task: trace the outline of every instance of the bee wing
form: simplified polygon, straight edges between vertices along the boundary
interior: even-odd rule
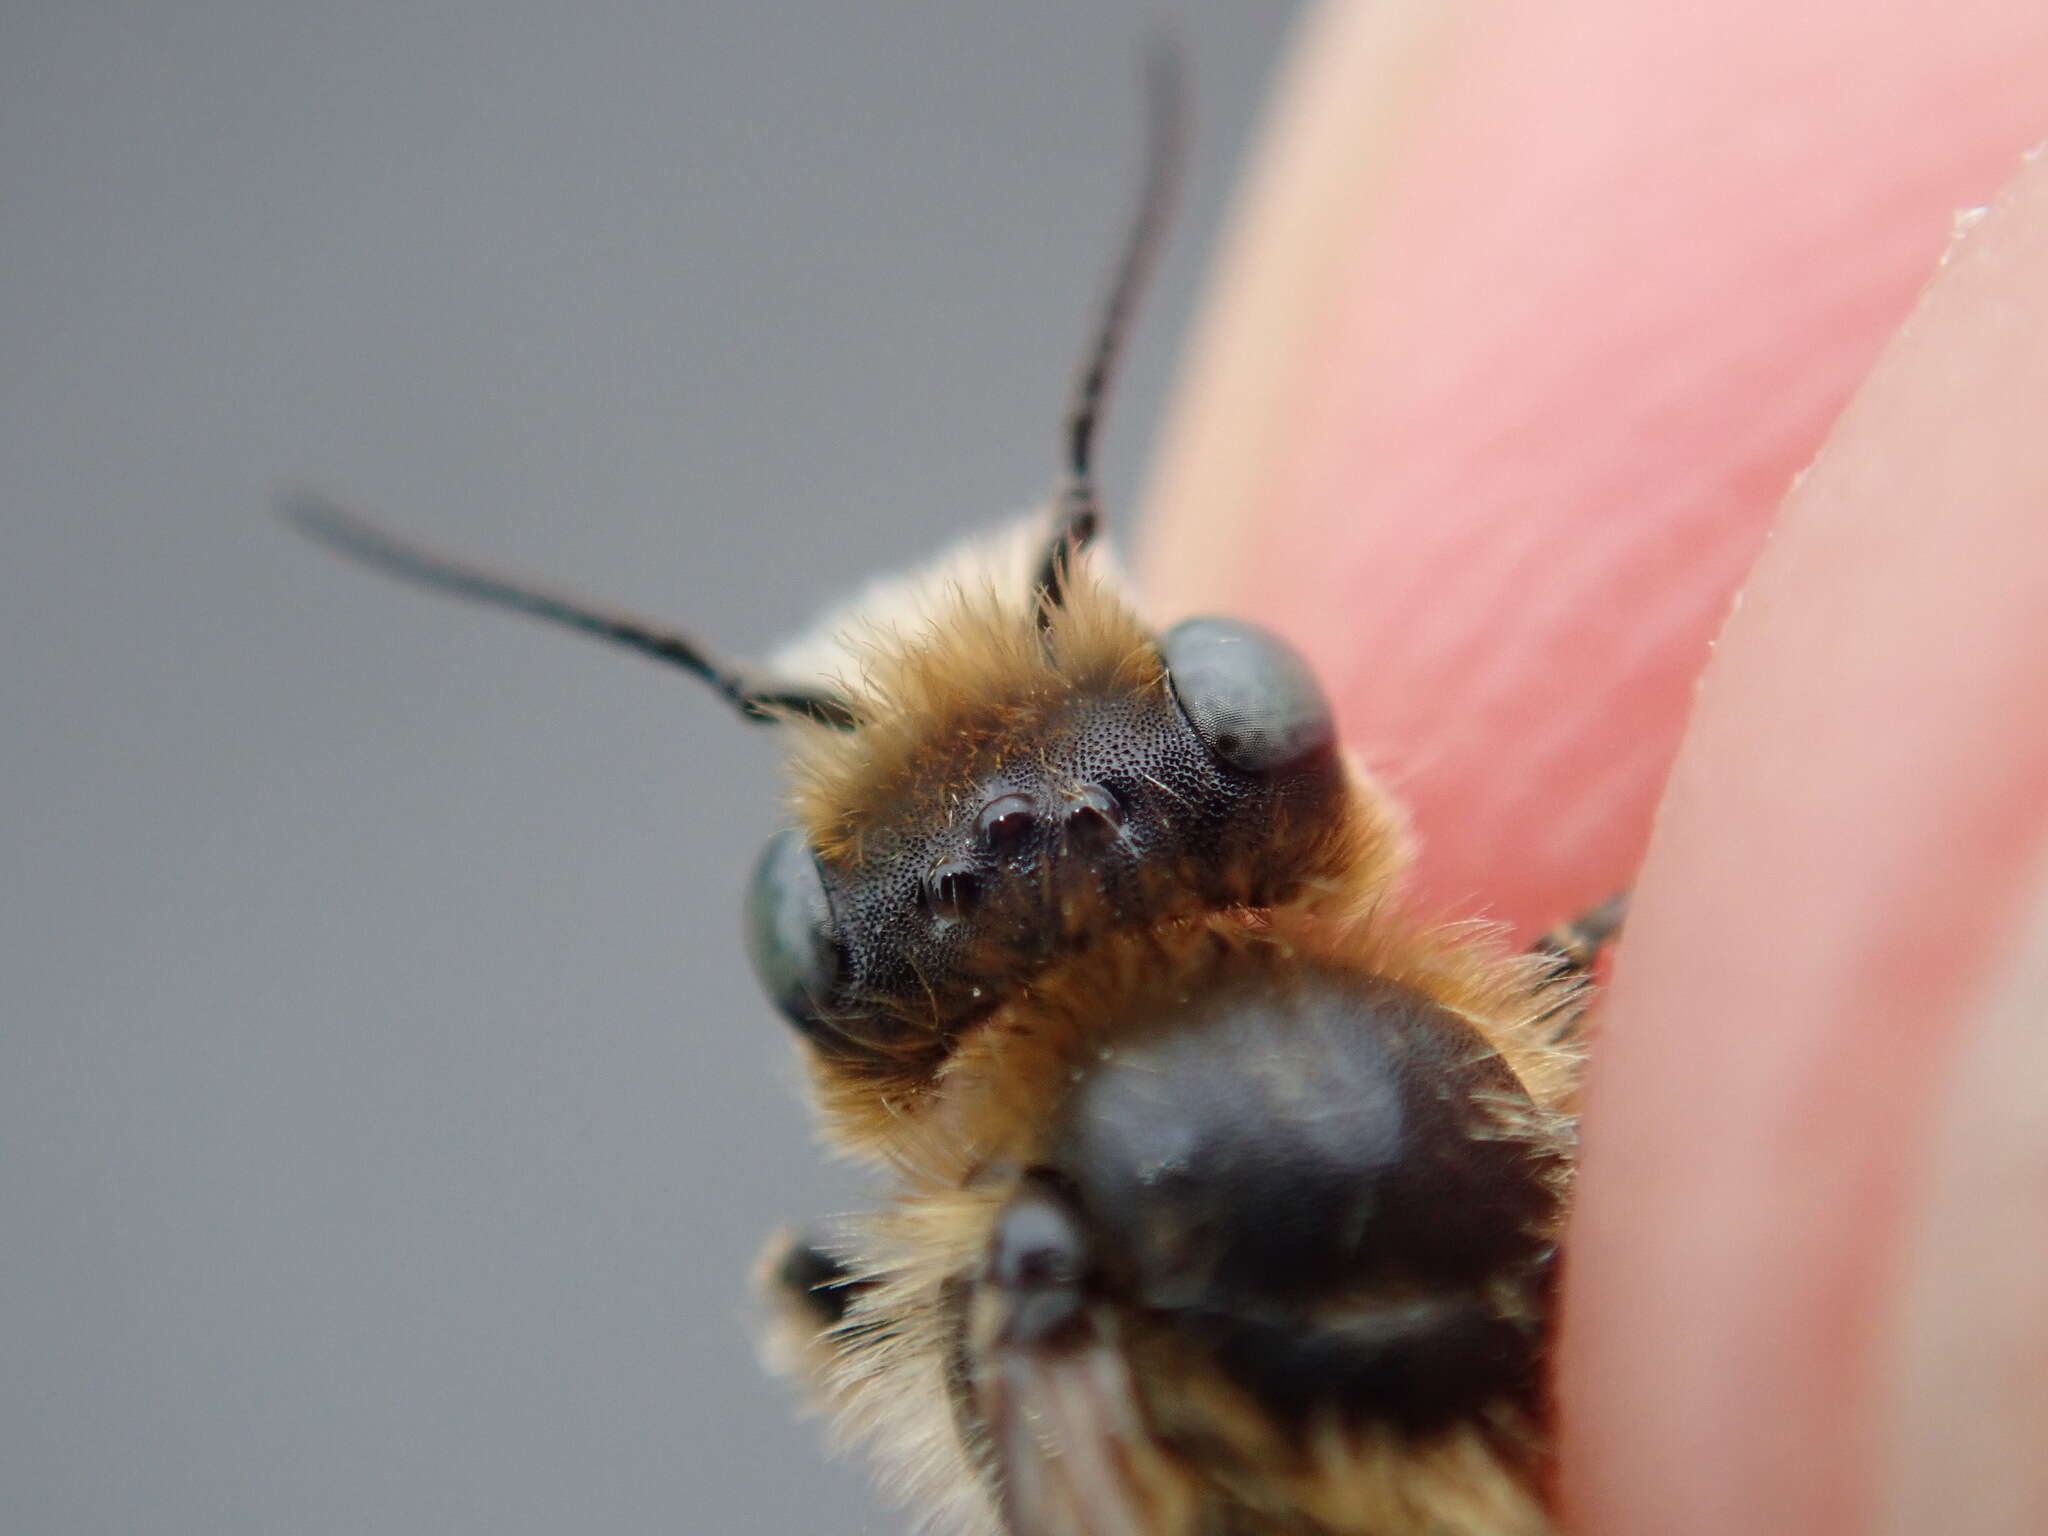
[[[1079,1340],[1043,1341],[998,1348],[980,1381],[981,1408],[998,1466],[1001,1510],[1009,1536],[1172,1536],[1191,1527],[1192,1496],[1183,1478],[1169,1465],[1143,1424],[1127,1362],[1114,1341],[1096,1326]]]

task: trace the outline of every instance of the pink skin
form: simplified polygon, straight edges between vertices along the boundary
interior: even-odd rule
[[[2035,1425],[1970,1468],[1988,1498],[1969,1531],[2048,1530],[2048,1326],[2021,1304],[1959,1326],[1925,1233],[1966,1239],[1988,1273],[2014,1220],[2048,1221],[2048,1172],[2025,1203],[1972,1202],[1968,1177],[1925,1173],[1970,1105],[1943,1095],[2034,915],[2048,837],[2048,160],[2022,170],[2021,152],[2048,134],[2048,9],[2034,0],[1674,7],[1596,0],[1462,9],[1385,0],[1325,8],[1306,30],[1183,387],[1150,505],[1145,585],[1171,611],[1214,608],[1264,617],[1305,646],[1333,687],[1345,731],[1413,813],[1423,851],[1413,890],[1424,911],[1488,912],[1529,933],[1642,874],[1592,1073],[1562,1343],[1563,1488],[1575,1530],[1616,1536],[1898,1530],[1900,1501],[1941,1485],[1953,1451],[1925,1431],[1992,1412],[1955,1374],[1899,1365],[1975,1349],[2023,1362],[1997,1412]],[[2048,1170],[2048,1081],[2040,1117],[2011,1116],[2004,1162]],[[1989,202],[2011,187],[1935,276],[1956,211]],[[1909,1306],[1905,1276],[1934,1275]]]

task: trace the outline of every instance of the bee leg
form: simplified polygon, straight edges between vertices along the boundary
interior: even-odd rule
[[[1602,951],[1619,934],[1626,919],[1629,893],[1623,890],[1551,929],[1536,941],[1531,952],[1551,960],[1549,976],[1559,981],[1590,973]]]
[[[1588,989],[1591,973],[1602,951],[1620,934],[1627,916],[1629,892],[1624,889],[1545,933],[1531,948],[1531,953],[1548,961],[1541,975],[1542,986],[1556,998],[1538,1017],[1539,1024],[1549,1024],[1553,1040],[1560,1043],[1573,1037],[1591,997]]]
[[[761,1337],[762,1355],[771,1370],[794,1379],[816,1403],[830,1406],[835,1400],[829,1370],[845,1346],[835,1333],[856,1297],[873,1282],[858,1280],[840,1258],[805,1237],[785,1231],[772,1237],[756,1267],[756,1284],[767,1314]]]

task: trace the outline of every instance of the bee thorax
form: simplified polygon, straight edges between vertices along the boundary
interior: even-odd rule
[[[1275,1414],[1319,1415],[1426,1433],[1534,1389],[1540,1338],[1538,1298],[1558,1217],[1562,1160],[1541,1139],[1520,1082],[1471,1025],[1431,1001],[1392,983],[1304,971],[1282,978],[1268,974],[1185,1001],[1172,1028],[1126,1041],[1076,1083],[1049,1143],[1047,1162],[1083,1214],[1106,1293],[1133,1316],[1147,1347],[1212,1367]]]

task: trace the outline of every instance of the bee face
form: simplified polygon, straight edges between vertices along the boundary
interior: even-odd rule
[[[1155,642],[1120,614],[1114,654],[1072,640],[1066,609],[1053,614],[1042,643],[1028,614],[1009,615],[1019,642],[1009,672],[986,679],[938,732],[922,709],[892,743],[887,693],[851,704],[872,719],[847,733],[818,733],[812,751],[813,832],[779,834],[758,864],[748,900],[750,950],[769,996],[827,1057],[851,1070],[929,1075],[960,1034],[1046,967],[1108,933],[1150,926],[1177,914],[1278,903],[1353,862],[1351,794],[1325,698],[1299,658],[1277,638],[1251,624],[1209,619],[1181,623]],[[895,662],[904,673],[936,665],[938,658],[914,653]]]

